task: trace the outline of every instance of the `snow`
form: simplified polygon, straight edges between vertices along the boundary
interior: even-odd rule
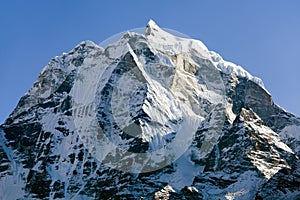
[[[163,175],[159,180],[168,182],[172,187],[178,191],[179,191],[184,188],[184,187],[192,184],[196,175],[203,172],[204,167],[197,165],[190,160],[190,154],[191,154],[190,150],[188,150],[178,159],[174,162],[175,170],[177,170],[173,173],[169,175]],[[192,187],[189,189],[193,190],[197,190],[198,189]]]
[[[156,50],[160,51],[165,52],[171,55],[175,55],[190,52],[192,49],[195,50],[205,57],[209,56],[207,47],[200,41],[192,39],[183,38],[181,37],[175,36],[167,32],[162,29],[152,20],[150,20],[147,26],[147,28],[145,32],[145,35],[147,39]]]
[[[225,192],[224,190],[226,200],[236,200],[234,199],[242,200],[255,199],[255,194],[257,190],[263,182],[261,179],[259,179],[256,173],[257,172],[247,171],[242,174],[241,174],[236,182],[225,189]]]
[[[253,76],[243,68],[240,66],[228,61],[223,60],[223,58],[217,53],[213,51],[210,51],[209,54],[210,54],[210,58],[215,65],[218,69],[226,74],[234,74],[239,77],[244,77],[256,83],[261,87],[268,93],[269,93],[264,87],[264,85],[261,79],[257,77]]]
[[[300,141],[300,126],[294,125],[289,125],[291,126],[287,126],[283,128],[279,134],[281,138],[286,139],[297,139],[295,140]]]
[[[234,192],[230,192],[225,195],[226,200],[232,200],[236,199],[236,198],[241,196],[245,194],[245,190],[241,190],[241,191]]]
[[[233,112],[232,110],[233,106],[233,104],[228,104],[230,103],[226,104],[226,109],[225,107],[226,111],[226,115],[230,123],[232,124],[236,118],[236,116]]]
[[[166,186],[162,189],[160,191],[156,192],[154,198],[157,199],[169,199],[170,193],[171,192],[175,192],[175,190],[169,185]]]
[[[147,27],[151,28],[149,29],[155,29],[153,30],[157,29],[156,30],[160,29],[156,23],[151,19],[150,19],[147,25]]]
[[[4,138],[4,134],[0,128],[0,144],[2,148],[7,156],[9,161],[10,167],[9,171],[12,171],[12,174],[7,174],[3,177],[0,177],[0,199],[18,199],[24,197],[25,193],[24,189],[26,184],[22,176],[28,174],[28,170],[23,169],[22,166],[15,162],[15,160],[14,153],[7,147],[5,143],[6,139]]]
[[[22,182],[18,181],[16,182],[14,177],[10,175],[6,175],[6,176],[0,179],[1,180],[0,185],[0,199],[6,200],[13,199],[20,199],[24,197],[25,196],[25,192],[24,190],[25,186],[25,182],[23,180]]]
[[[192,186],[187,187],[188,190],[192,192],[194,192],[194,191],[198,193],[200,191],[198,189]]]
[[[291,125],[284,127],[279,133],[279,135],[282,139],[284,141],[294,141],[299,142],[300,140],[300,126],[298,125]],[[300,146],[296,144],[292,147],[295,153],[300,151]]]

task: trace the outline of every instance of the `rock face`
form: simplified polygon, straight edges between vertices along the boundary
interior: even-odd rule
[[[166,32],[150,20],[144,34],[130,32],[123,35],[121,39],[104,49],[90,41],[82,42],[71,51],[53,59],[43,70],[35,84],[20,100],[15,109],[0,129],[0,199],[300,199],[300,166],[299,162],[300,150],[300,119],[285,111],[274,103],[271,96],[264,87],[261,80],[252,76],[241,67],[223,60],[220,55],[208,50],[200,41],[177,37]]]

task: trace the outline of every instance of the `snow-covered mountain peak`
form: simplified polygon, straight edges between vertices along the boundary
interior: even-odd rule
[[[299,185],[299,131],[300,123],[299,119],[283,110],[274,103],[271,96],[263,87],[261,80],[253,76],[241,67],[230,62],[224,61],[220,55],[210,50],[200,41],[173,35],[150,20],[144,33],[127,32],[103,48],[90,41],[84,41],[69,52],[56,57],[44,68],[35,84],[21,99],[15,110],[0,128],[0,199],[157,199],[284,199],[288,194],[288,199],[296,199],[300,196]]]
[[[161,28],[151,19],[150,19],[147,24],[146,28],[151,29],[158,30]]]
[[[189,53],[193,51],[197,52],[202,58],[207,59],[213,62],[216,68],[224,73],[229,74],[233,74],[233,73],[237,76],[241,77],[245,77],[255,82],[261,86],[264,87],[262,80],[252,75],[240,66],[235,64],[231,62],[226,61],[218,54],[214,52],[209,50],[201,41],[193,39],[176,36],[166,31],[161,28],[152,20],[150,20],[145,31],[145,35],[147,39],[155,49],[162,51],[167,52],[174,55]]]

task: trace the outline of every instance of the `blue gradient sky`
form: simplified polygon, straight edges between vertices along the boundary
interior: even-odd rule
[[[189,0],[177,2],[173,0],[155,1],[142,1],[138,0],[118,1],[114,0],[106,1],[87,1],[67,0],[35,1],[31,0],[21,1],[0,1],[0,125],[16,105],[21,96],[33,85],[43,67],[54,57],[70,50],[83,40],[91,40],[98,43],[113,35],[122,31],[145,26],[150,18],[157,22],[162,27],[173,29],[200,40],[205,43],[208,48],[217,52],[225,59],[240,65],[252,74],[263,79],[266,87],[272,95],[275,102],[288,111],[300,116],[300,68],[299,64],[300,52],[300,1],[295,0],[285,1],[239,1],[213,1]]]

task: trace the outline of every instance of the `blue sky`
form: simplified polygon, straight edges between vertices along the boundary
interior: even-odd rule
[[[299,64],[300,52],[300,1],[295,0],[285,1],[281,0],[277,1],[240,1],[188,0],[184,1],[164,0],[141,1],[136,0],[120,1],[113,0],[107,1],[91,1],[63,0],[35,1],[31,0],[21,1],[0,1],[0,124],[14,108],[20,98],[33,84],[43,67],[55,56],[69,51],[83,40],[91,40],[98,43],[117,33],[133,28],[144,27],[150,18],[162,27],[173,29],[200,40],[210,49],[220,53],[223,58],[242,66],[252,74],[263,79],[266,87],[272,95],[275,102],[288,111],[300,116],[300,68]]]

